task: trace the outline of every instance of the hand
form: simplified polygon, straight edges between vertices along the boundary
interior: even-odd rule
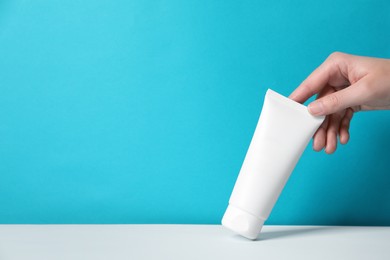
[[[381,110],[390,109],[390,60],[375,58],[356,56],[337,52],[332,54],[315,70],[311,74],[289,97],[298,102],[302,103],[317,93],[316,101],[309,104],[308,109],[311,114],[317,116],[322,115],[326,115],[326,119],[314,135],[313,140],[313,149],[320,152],[325,146],[325,152],[329,154],[333,153],[337,147],[337,135],[341,144],[346,144],[349,139],[349,126],[354,112],[365,110]]]

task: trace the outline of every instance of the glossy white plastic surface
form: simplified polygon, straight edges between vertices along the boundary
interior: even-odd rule
[[[241,235],[250,239],[256,239],[261,229],[264,222],[268,217],[291,173],[311,138],[323,121],[325,117],[315,117],[310,114],[305,106],[283,96],[271,90],[267,90],[261,114],[253,137],[235,185],[229,201],[229,205],[222,220],[222,224],[226,227]]]

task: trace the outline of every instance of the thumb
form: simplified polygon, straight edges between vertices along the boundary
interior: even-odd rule
[[[313,115],[316,116],[328,115],[342,110],[347,108],[363,104],[365,98],[364,95],[362,86],[365,82],[358,82],[346,88],[323,97],[316,100],[309,104],[308,107],[309,112]]]

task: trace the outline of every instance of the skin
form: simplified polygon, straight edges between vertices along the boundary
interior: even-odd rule
[[[320,151],[325,148],[325,152],[329,154],[334,153],[337,147],[337,139],[339,138],[341,144],[346,144],[350,139],[349,129],[351,120],[354,114],[359,111],[380,110],[390,110],[390,59],[383,59],[350,55],[345,53],[335,52],[330,55],[319,67],[310,74],[290,96],[290,98],[300,103],[304,103],[308,99],[314,95],[317,95],[316,100],[308,105],[308,109],[311,114],[317,116],[326,115],[326,118],[313,137],[313,150]]]

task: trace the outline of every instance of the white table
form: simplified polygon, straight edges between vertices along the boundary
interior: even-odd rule
[[[255,259],[343,259],[390,259],[390,227],[351,227],[319,226],[265,226],[258,240],[252,241],[238,236],[218,225],[0,225],[0,260],[23,259],[51,260],[58,259],[110,259],[114,260],[123,259],[139,260],[146,259],[150,260],[159,259],[179,260],[196,259],[234,260]]]

